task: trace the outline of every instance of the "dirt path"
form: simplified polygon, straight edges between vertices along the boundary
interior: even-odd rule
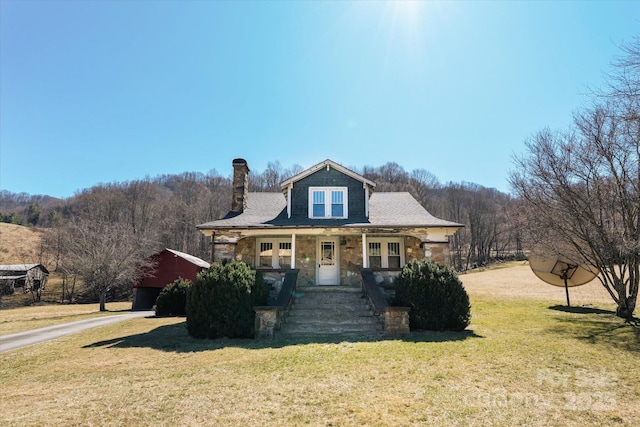
[[[140,317],[153,316],[154,311],[138,311],[129,313],[88,319],[61,324],[12,334],[6,335],[0,337],[0,353],[24,347],[30,345],[54,339],[93,328],[107,325],[134,318]]]

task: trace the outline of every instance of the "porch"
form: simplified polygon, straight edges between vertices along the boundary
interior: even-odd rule
[[[226,259],[244,262],[258,269],[267,277],[282,275],[286,270],[293,269],[299,270],[298,281],[299,286],[359,286],[361,282],[361,273],[363,269],[370,269],[374,272],[377,282],[384,287],[389,286],[405,264],[415,259],[430,258],[437,262],[448,263],[449,257],[449,244],[446,236],[439,237],[421,230],[411,234],[401,234],[396,230],[354,230],[347,233],[344,227],[339,229],[323,229],[297,230],[293,234],[270,233],[271,230],[247,230],[238,233],[215,234],[212,238],[212,260],[220,262]]]

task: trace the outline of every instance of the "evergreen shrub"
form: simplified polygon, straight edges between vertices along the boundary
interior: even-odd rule
[[[190,335],[197,338],[248,338],[253,337],[254,331],[255,313],[252,307],[266,304],[268,296],[268,290],[260,274],[242,262],[214,263],[208,270],[202,271],[189,289],[187,296],[187,330]]]
[[[462,283],[453,269],[447,266],[426,259],[421,261],[415,260],[407,264],[395,282],[396,292],[393,302],[395,306],[404,306],[412,308],[409,314],[411,329],[443,331],[447,330],[462,331],[469,325],[471,317],[469,297]]]
[[[161,291],[156,300],[155,311],[156,316],[186,316],[186,302],[188,289],[193,283],[189,280],[179,278],[167,286]]]

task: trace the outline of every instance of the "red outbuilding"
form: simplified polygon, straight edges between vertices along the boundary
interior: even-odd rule
[[[210,267],[209,263],[197,257],[168,248],[151,256],[155,266],[155,270],[149,275],[140,279],[134,286],[133,305],[132,310],[147,310],[152,308],[158,296],[163,288],[179,278],[195,281],[197,274],[201,271]]]

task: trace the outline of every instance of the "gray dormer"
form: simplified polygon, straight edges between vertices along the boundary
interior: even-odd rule
[[[362,176],[328,159],[286,180],[280,185],[287,204],[287,217],[291,219],[300,219],[326,221],[335,220],[366,221],[369,217],[369,201],[376,184]]]

